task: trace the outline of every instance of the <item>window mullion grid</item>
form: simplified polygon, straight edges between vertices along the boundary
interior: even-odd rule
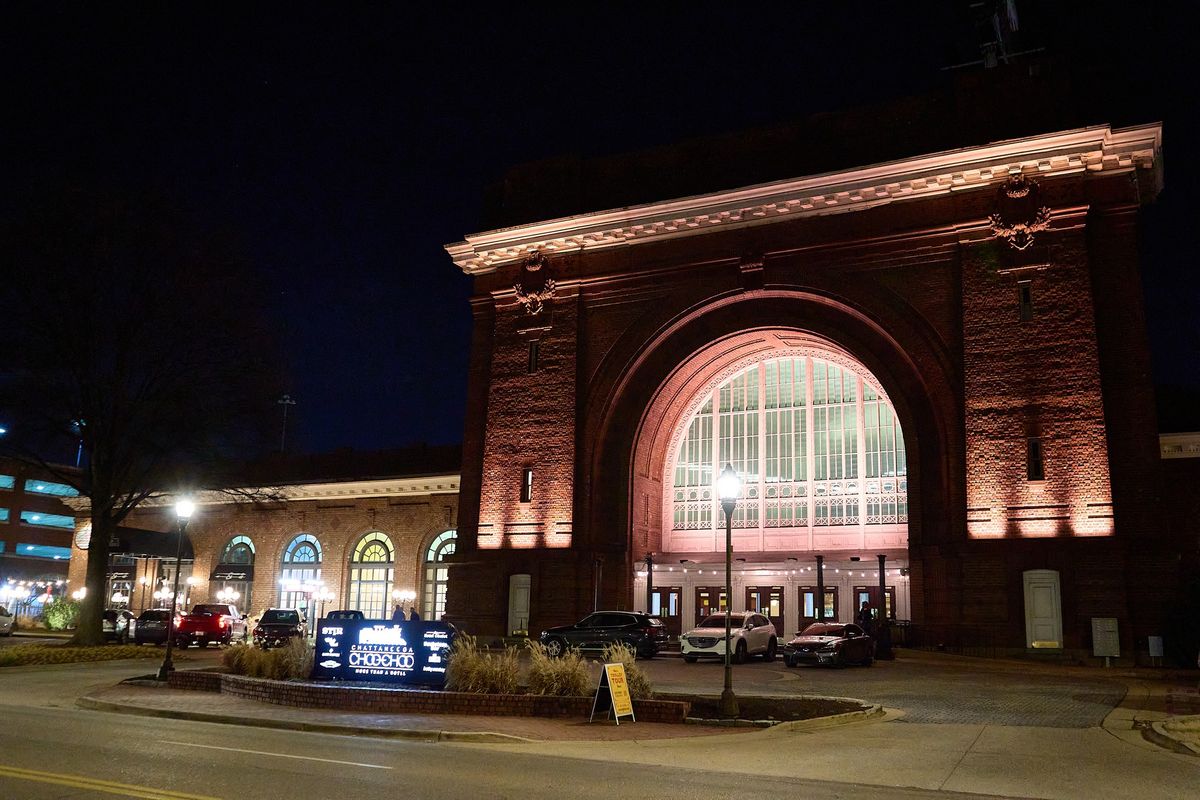
[[[757,483],[758,491],[757,503],[758,507],[757,525],[758,537],[758,547],[759,551],[765,551],[765,525],[766,511],[765,504],[766,490],[764,478],[765,474],[766,442],[766,406],[765,365],[760,363],[757,370],[759,385],[757,408],[758,430],[758,453],[757,466],[755,479]]]
[[[857,483],[858,525],[863,549],[866,550],[866,501],[865,492],[866,484],[865,453],[866,449],[863,381],[860,376],[855,375],[857,390],[855,403],[857,443],[856,450],[857,472]]]
[[[808,482],[807,501],[807,514],[808,550],[813,551],[815,546],[814,537],[815,506],[814,502],[815,490],[815,425],[813,400],[814,396],[814,373],[813,360],[805,356],[804,361],[806,375],[805,388],[806,400],[804,410],[806,421],[806,466]]]

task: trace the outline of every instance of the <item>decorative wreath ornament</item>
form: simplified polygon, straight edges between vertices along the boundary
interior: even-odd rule
[[[1041,203],[1041,191],[1037,182],[1020,174],[1011,176],[999,189],[996,199],[996,209],[990,216],[992,232],[1017,250],[1026,250],[1033,242],[1035,233],[1048,229],[1051,215],[1050,209]]]
[[[513,287],[518,301],[524,306],[527,314],[536,315],[542,312],[545,303],[555,296],[556,286],[555,281],[549,277],[548,261],[542,252],[536,251],[528,256],[522,263],[522,280],[515,283]]]

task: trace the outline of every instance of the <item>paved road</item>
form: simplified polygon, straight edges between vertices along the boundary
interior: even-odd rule
[[[874,666],[839,669],[820,667],[787,668],[780,660],[770,664],[754,661],[734,668],[735,691],[759,694],[810,694],[854,697],[904,711],[907,723],[976,724],[1070,728],[1096,727],[1120,703],[1126,692],[1124,683],[1105,678],[1102,672],[1024,667],[978,659],[932,656],[905,650],[896,661],[877,661]],[[658,691],[692,691],[701,684],[719,693],[722,682],[723,665],[716,662],[683,663],[679,658],[660,658],[643,664]]]
[[[1200,783],[1200,761],[1116,738],[1100,728],[1081,730],[977,724],[862,724],[820,732],[775,731],[670,742],[543,743],[511,746],[439,744],[290,732],[106,714],[73,708],[74,698],[93,687],[147,672],[146,662],[114,662],[85,665],[0,670],[0,799],[133,797],[191,800],[198,798],[350,798],[371,797],[462,798],[611,798],[615,797],[720,798],[768,793],[807,798],[961,798],[987,796],[1058,798],[1175,798],[1189,796]],[[893,664],[877,670],[783,672],[769,664],[739,667],[738,684],[746,690],[814,690],[851,680],[881,694],[897,691],[905,676]],[[719,676],[721,670],[663,661],[650,664],[663,681],[682,678],[686,688]],[[915,692],[911,714],[929,704],[932,690]],[[1003,670],[984,670],[998,674],[984,683],[1008,681]],[[218,654],[190,652],[194,659],[215,660]],[[969,668],[948,666],[948,675]]]

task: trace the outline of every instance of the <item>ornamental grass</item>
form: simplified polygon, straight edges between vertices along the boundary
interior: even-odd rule
[[[266,650],[246,644],[235,644],[225,649],[222,655],[223,666],[231,674],[278,680],[298,680],[307,679],[312,671],[314,652],[312,647],[304,638],[292,638],[286,646],[271,650]]]
[[[530,653],[530,664],[527,682],[528,694],[556,696],[586,696],[590,694],[592,681],[588,663],[577,649],[569,649],[560,657],[556,658],[549,656],[544,646],[539,642],[527,640],[526,645]]]
[[[647,699],[652,698],[654,694],[652,686],[646,674],[636,662],[636,656],[633,650],[619,641],[607,646],[603,652],[603,663],[608,664],[618,663],[623,664],[631,699]]]
[[[84,647],[66,646],[51,644],[21,645],[0,649],[0,667],[96,662],[112,660],[140,658],[157,658],[161,655],[155,648],[144,648],[133,645]]]
[[[513,646],[506,647],[501,653],[482,652],[479,648],[475,637],[461,633],[454,639],[447,668],[446,688],[453,691],[489,694],[513,694],[517,692],[519,672],[518,649]]]

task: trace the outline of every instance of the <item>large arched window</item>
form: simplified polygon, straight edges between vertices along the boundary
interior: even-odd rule
[[[359,540],[351,555],[349,593],[349,608],[361,610],[368,619],[383,619],[387,617],[388,599],[394,578],[394,550],[391,540],[382,532],[371,532]]]
[[[447,530],[436,536],[425,552],[424,567],[423,618],[429,620],[440,620],[445,611],[448,576],[448,568],[442,564],[446,557],[455,553],[457,534],[455,530]]]
[[[806,351],[790,353],[749,365],[696,399],[677,433],[678,444],[665,476],[672,486],[665,510],[670,523],[668,550],[712,550],[724,521],[713,491],[714,479],[726,462],[732,464],[744,482],[734,516],[735,548],[752,551],[780,551],[863,546],[868,531],[888,529],[890,536],[907,533],[907,470],[903,435],[891,404],[867,371],[843,356]]]
[[[210,574],[210,601],[229,603],[244,611],[251,610],[255,552],[252,540],[244,535],[236,535],[228,542],[222,552],[219,562]]]
[[[282,558],[280,584],[280,603],[282,607],[299,609],[307,613],[311,602],[311,598],[320,582],[321,574],[322,549],[317,539],[309,534],[302,534],[295,537],[286,547]]]
[[[254,563],[254,557],[255,553],[253,543],[247,536],[239,535],[231,539],[224,549],[220,561],[222,565],[250,565]]]

